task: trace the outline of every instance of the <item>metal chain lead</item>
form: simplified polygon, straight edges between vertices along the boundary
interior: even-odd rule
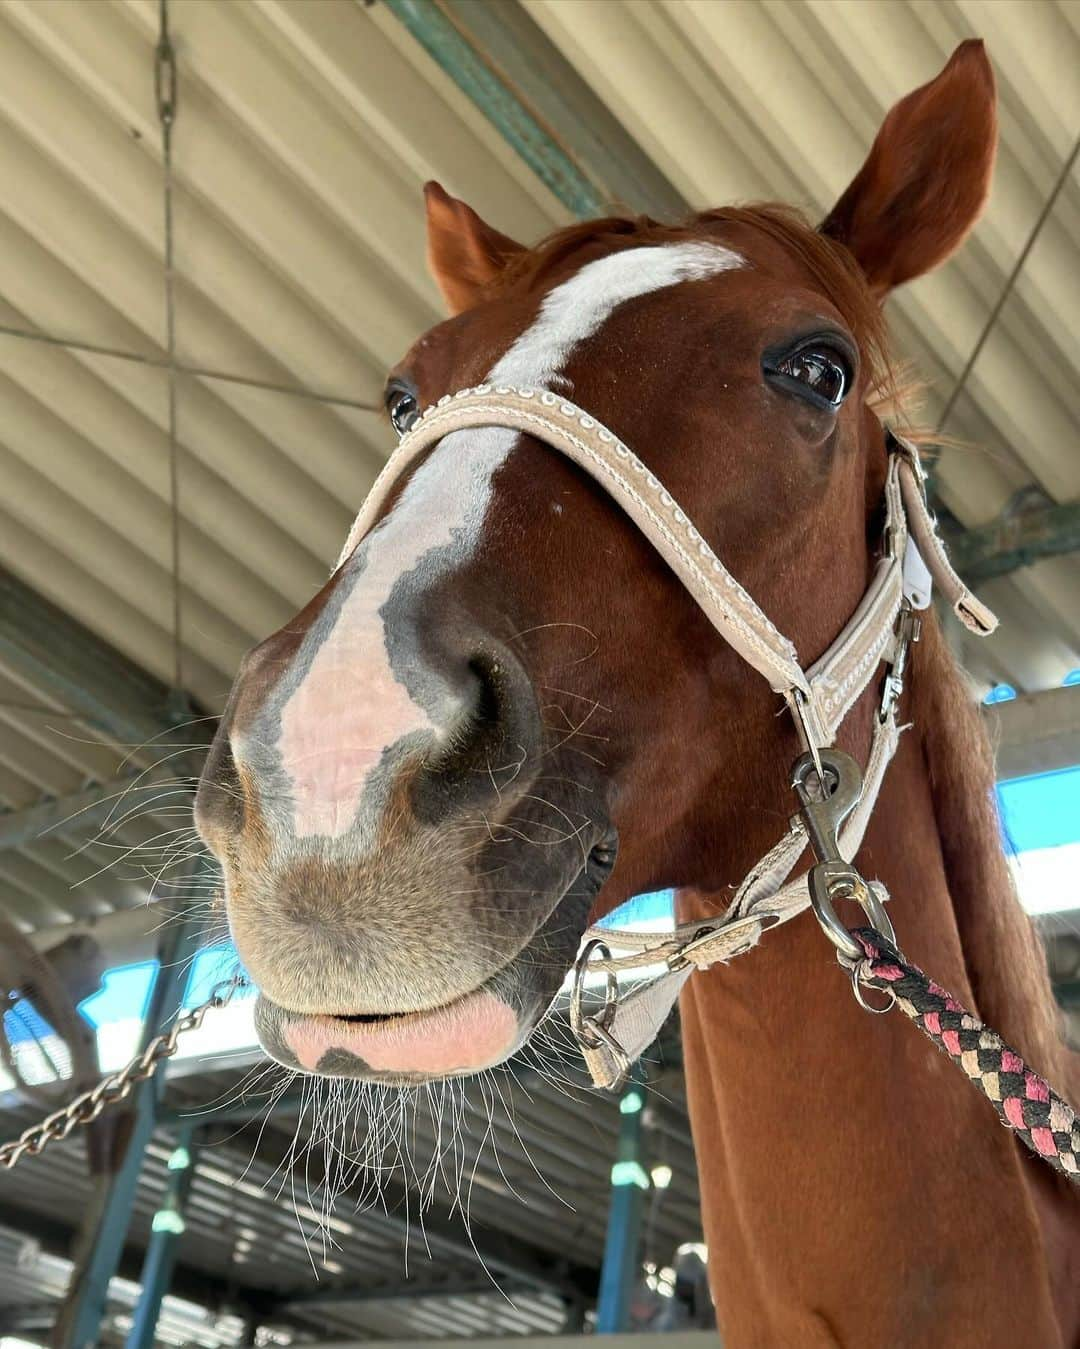
[[[204,1003],[180,1015],[170,1029],[156,1036],[123,1068],[103,1078],[96,1086],[77,1097],[66,1106],[26,1129],[18,1138],[0,1146],[0,1169],[10,1169],[26,1155],[38,1156],[50,1143],[66,1139],[76,1127],[91,1124],[108,1107],[125,1101],[138,1083],[152,1077],[160,1064],[176,1053],[180,1036],[199,1028],[208,1010],[225,1006],[236,990],[247,981],[239,975],[217,986]]]

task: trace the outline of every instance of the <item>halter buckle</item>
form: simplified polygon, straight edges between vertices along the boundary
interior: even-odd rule
[[[903,691],[905,677],[911,646],[919,641],[921,633],[921,619],[906,599],[901,604],[897,621],[892,659],[888,661],[882,688],[882,698],[879,710],[879,720],[884,723],[895,711]]]
[[[888,452],[899,455],[909,465],[924,502],[928,504],[928,477],[917,446],[900,435],[890,427],[886,429],[886,445]]]

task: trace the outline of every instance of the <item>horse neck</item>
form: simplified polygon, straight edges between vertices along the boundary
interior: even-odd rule
[[[734,1345],[870,1343],[966,1346],[1010,1343],[1061,1344],[1042,1222],[1016,1147],[971,1086],[901,1015],[871,1017],[858,1007],[830,946],[809,913],[766,935],[759,948],[731,965],[693,976],[682,999],[686,1067],[713,1281],[722,1325]],[[915,726],[904,734],[857,860],[864,874],[887,884],[897,936],[907,955],[996,1026],[1036,1067],[1051,1076],[1062,1066],[1045,967],[1031,926],[1015,900],[997,836],[989,746],[933,618],[916,650],[906,714]],[[849,719],[840,743],[865,759],[875,694],[871,689]],[[763,841],[746,835],[776,828],[767,818],[736,835],[728,875],[754,860],[742,851]],[[688,914],[715,909],[715,902],[691,896],[681,905]],[[876,1269],[881,1276],[860,1285],[851,1272]]]

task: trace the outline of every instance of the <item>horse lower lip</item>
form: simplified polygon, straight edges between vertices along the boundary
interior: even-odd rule
[[[437,1075],[476,1070],[502,1058],[512,1046],[518,1031],[517,1013],[495,994],[477,991],[442,1007],[428,1011],[379,1017],[308,1016],[284,1022],[283,1037],[303,1068],[316,1072],[342,1054],[373,1070]]]

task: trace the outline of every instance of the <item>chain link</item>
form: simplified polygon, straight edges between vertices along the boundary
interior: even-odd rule
[[[207,1011],[226,1006],[236,990],[247,981],[238,975],[215,986],[209,998],[199,1006],[180,1015],[168,1031],[155,1036],[125,1067],[103,1078],[96,1086],[77,1097],[66,1106],[26,1129],[18,1138],[0,1146],[0,1169],[10,1169],[26,1155],[38,1156],[50,1143],[66,1139],[76,1127],[87,1125],[97,1119],[105,1109],[127,1099],[137,1084],[152,1077],[161,1063],[176,1054],[180,1036],[200,1027]]]

